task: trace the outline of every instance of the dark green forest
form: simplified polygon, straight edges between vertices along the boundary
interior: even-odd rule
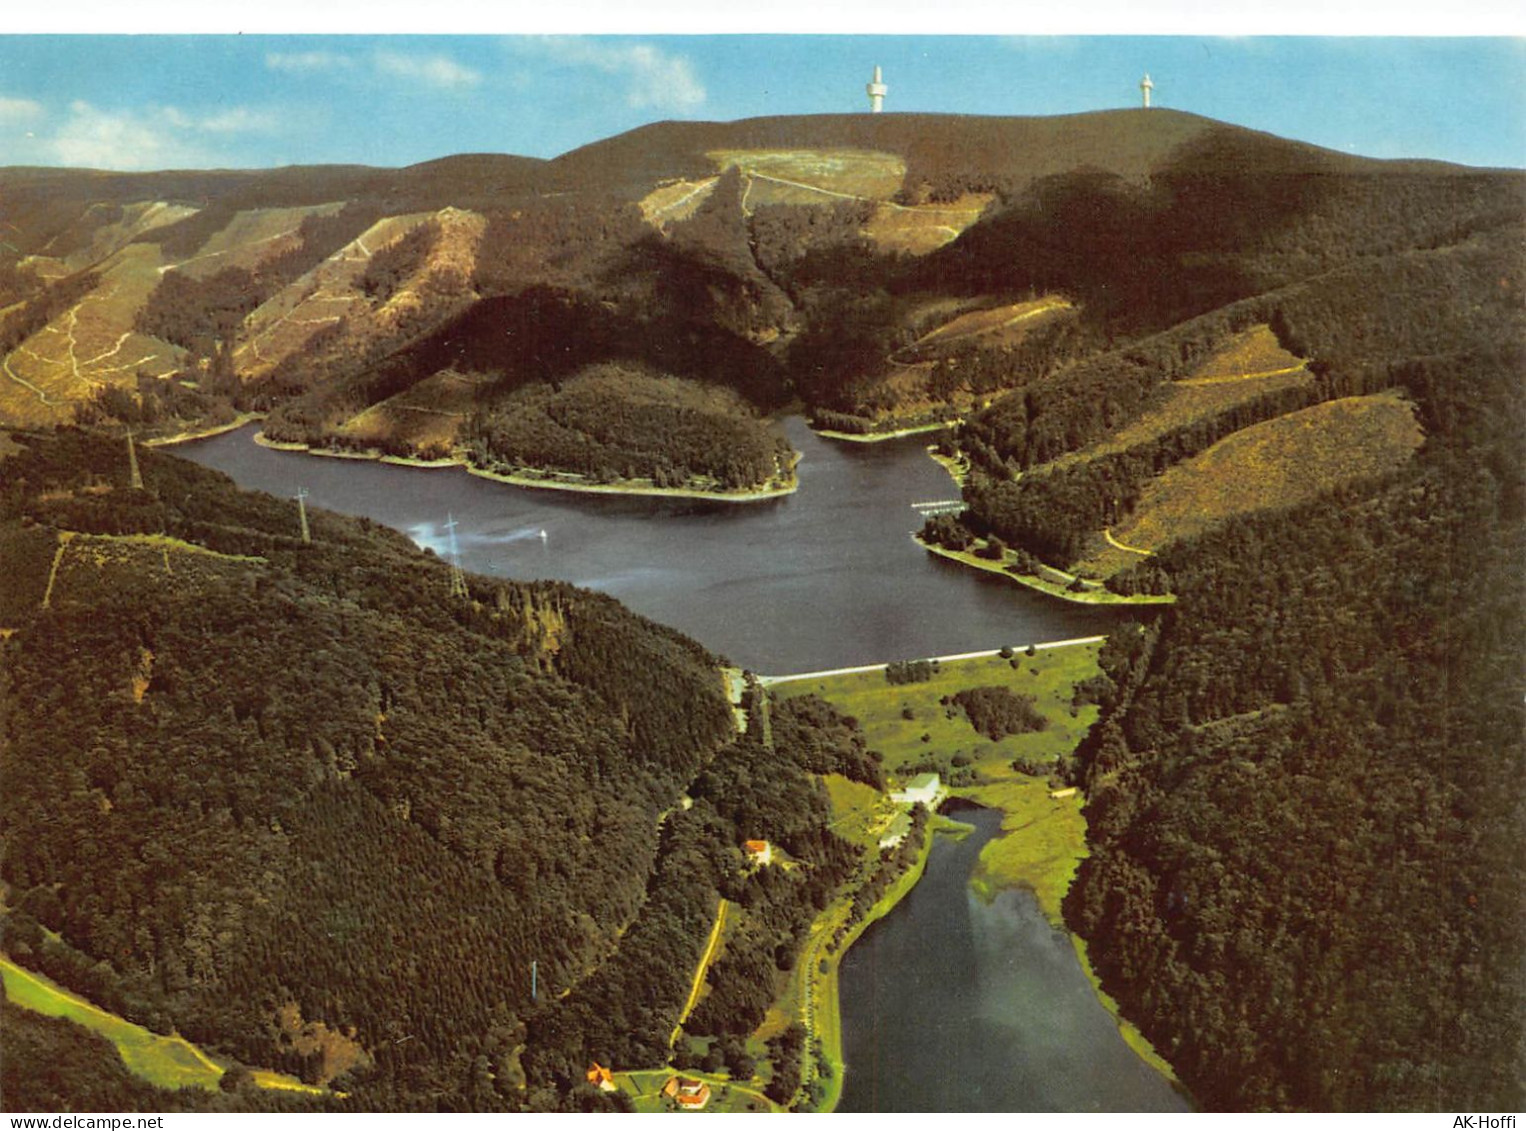
[[[564,383],[528,385],[480,409],[467,425],[466,444],[472,464],[496,470],[518,471],[552,469],[576,473],[598,482],[644,478],[663,488],[711,482],[728,491],[754,489],[788,476],[794,455],[778,426],[763,421],[734,393],[661,376],[632,367],[605,364],[582,371]]]
[[[1104,652],[1103,716],[1081,748],[1077,780],[1087,788],[1090,854],[1066,902],[1067,920],[1086,937],[1103,986],[1169,1060],[1198,1103],[1210,1109],[1439,1110],[1481,1103],[1507,1110],[1521,1103],[1523,866],[1517,840],[1523,814],[1522,611],[1525,607],[1520,379],[1525,364],[1519,214],[1502,215],[1492,187],[1478,213],[1455,207],[1450,228],[1429,195],[1400,192],[1374,208],[1376,218],[1414,207],[1420,218],[1363,233],[1365,262],[1334,251],[1308,260],[1328,269],[1055,373],[970,421],[957,439],[976,470],[965,490],[970,512],[929,532],[947,543],[984,533],[1062,566],[1075,560],[1102,526],[1122,520],[1151,478],[1222,436],[1310,401],[1397,388],[1415,405],[1427,439],[1413,462],[1374,481],[1345,483],[1312,505],[1244,516],[1166,549],[1107,581],[1118,592],[1176,593],[1177,604],[1145,627],[1114,634]],[[1147,409],[1167,382],[1248,320],[1269,322],[1285,349],[1310,359],[1315,382],[1118,453],[1047,469],[1044,462],[1106,436]],[[1358,195],[1340,193],[1311,215],[1349,218]],[[1293,231],[1326,231],[1307,217]]]
[[[861,867],[858,849],[829,831],[828,772],[882,785],[881,769],[856,726],[818,699],[781,704],[768,739],[761,691],[750,692],[748,730],[735,734],[715,656],[601,596],[564,585],[468,579],[469,599],[450,598],[447,566],[371,521],[314,512],[311,544],[299,540],[290,504],[236,489],[224,476],[149,450],[140,453],[145,488],[129,490],[124,446],[74,430],[17,436],[0,491],[0,551],[17,582],[0,608],[9,627],[0,695],[5,953],[106,1008],[159,1032],[176,1032],[237,1064],[274,1069],[347,1092],[343,1110],[555,1110],[612,1104],[582,1084],[589,1061],[636,1066],[689,1062],[688,1042],[668,1043],[721,898],[733,904],[733,927],[707,997],[684,1031],[710,1043],[705,1060],[750,1077],[757,1068],[740,1042],[759,1025],[813,918]],[[309,1110],[339,1101],[277,1095],[234,1083],[221,1096],[156,1091],[124,1074],[111,1049],[87,1043],[8,1095],[48,1111],[91,1064],[111,1063],[81,1094],[157,1110]],[[58,1025],[7,1011],[7,1071],[47,1060]],[[795,863],[791,870],[749,867],[741,844],[766,838]],[[290,1041],[283,1013],[326,1036],[322,1048]],[[769,1078],[790,1097],[788,1057]]]
[[[714,659],[673,633],[628,614],[611,600],[564,586],[471,581],[471,601],[450,600],[446,567],[372,523],[318,513],[311,546],[297,540],[289,505],[235,490],[223,477],[153,453],[142,453],[146,491],[128,491],[121,446],[68,433],[24,439],[24,452],[7,460],[1,522],[9,529],[80,531],[62,555],[48,608],[11,616],[3,685],[5,948],[10,955],[137,1022],[185,1036],[248,1064],[326,1079],[322,1056],[299,1056],[275,1039],[272,1012],[289,1002],[333,1031],[355,1034],[375,1063],[338,1082],[376,1106],[512,1106],[523,1101],[508,1070],[480,1073],[480,1061],[501,1068],[535,1019],[529,964],[538,962],[542,1003],[587,978],[648,899],[648,871],[660,857],[659,819],[732,730]],[[17,566],[47,567],[19,536]]]

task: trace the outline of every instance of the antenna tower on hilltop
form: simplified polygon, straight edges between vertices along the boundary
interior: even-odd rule
[[[883,82],[881,66],[875,65],[873,73],[873,78],[866,86],[866,92],[869,98],[872,113],[882,113],[884,100],[888,92],[888,86]]]
[[[307,544],[311,542],[309,526],[305,508],[305,500],[308,495],[307,488],[299,488],[296,498],[298,503],[301,535],[302,543]]]
[[[1146,73],[1139,84],[1142,95],[1142,102],[1144,110],[1151,108],[1151,95],[1154,85],[1148,73]]]
[[[459,562],[459,553],[455,529],[457,524],[452,514],[448,514],[448,520],[444,527],[449,533],[451,568],[450,593],[452,597],[468,598],[469,594]]]

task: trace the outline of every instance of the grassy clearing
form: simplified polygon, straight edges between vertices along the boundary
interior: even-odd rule
[[[186,353],[170,343],[134,332],[133,320],[159,282],[159,249],[147,244],[133,244],[114,255],[94,289],[7,355],[0,367],[0,417],[16,425],[35,426],[72,421],[75,405],[88,399],[102,385],[134,385],[140,372],[160,377],[182,366]]]
[[[1063,798],[1052,798],[1049,783],[1014,771],[1008,765],[985,768],[981,784],[956,791],[957,795],[1002,812],[1002,834],[983,847],[971,885],[986,900],[1001,890],[1016,887],[1032,890],[1045,917],[1057,927],[1064,928],[1061,903],[1086,852],[1085,842],[1086,824],[1081,812],[1084,800],[1079,793]]]
[[[176,552],[202,556],[219,560],[263,564],[267,561],[265,557],[224,553],[165,534],[124,534],[120,535],[80,535],[82,549],[100,543],[127,545],[162,551],[172,550]]]
[[[1283,348],[1267,324],[1259,324],[1236,335],[1191,372],[1187,381],[1238,380],[1256,377],[1267,373],[1301,367],[1303,360]]]
[[[1006,344],[1018,340],[1043,320],[1044,316],[1074,311],[1074,306],[1069,300],[1057,295],[1046,295],[1033,300],[964,313],[923,335],[912,347],[915,352],[926,354],[930,348],[950,344],[960,344],[971,339],[977,339],[984,345]]]
[[[1164,401],[1103,440],[1057,458],[1048,467],[1062,467],[1120,452],[1148,443],[1263,396],[1310,383],[1314,378],[1303,360],[1281,348],[1268,326],[1260,325],[1237,335],[1183,378],[1168,386]]]
[[[483,379],[447,369],[421,380],[403,392],[369,407],[340,426],[337,431],[340,435],[368,442],[392,439],[404,441],[419,451],[432,446],[447,450],[455,445],[461,428],[475,407],[478,392],[485,383]]]
[[[1170,386],[1164,402],[1123,427],[1105,440],[1060,457],[1047,466],[1062,467],[1125,451],[1140,444],[1145,444],[1267,394],[1307,384],[1314,379],[1308,369],[1298,368],[1288,372],[1281,372],[1229,381],[1217,380],[1203,384],[1194,384],[1188,381],[1177,382]]]
[[[424,212],[384,217],[351,243],[278,292],[246,318],[234,356],[237,370],[246,381],[264,375],[280,362],[301,350],[316,332],[344,320],[348,326],[347,347],[360,351],[368,336],[389,331],[388,315],[372,306],[359,285],[371,254],[438,214]],[[478,237],[484,221],[470,213],[453,213],[464,227],[476,230]],[[441,250],[453,241],[453,223],[447,223]],[[465,263],[465,273],[469,275],[474,262]]]
[[[955,239],[981,216],[994,198],[991,193],[967,193],[947,204],[907,206],[889,203],[880,204],[861,231],[881,251],[920,255],[927,254]]]
[[[902,776],[930,760],[937,762],[946,781],[953,770],[964,769],[969,776],[1008,769],[1015,759],[1046,763],[1074,748],[1094,720],[1097,708],[1089,705],[1072,711],[1074,684],[1097,673],[1098,643],[1037,651],[1032,657],[1019,650],[1009,660],[999,655],[938,663],[930,681],[891,685],[883,671],[859,672],[775,685],[774,694],[785,698],[814,693],[861,722],[869,747],[882,753],[888,772]],[[1036,707],[1048,724],[1044,731],[1006,736],[995,742],[974,730],[960,710],[943,706],[939,701],[967,688],[1000,685],[1034,698]],[[967,759],[963,765],[955,765],[955,757]]]
[[[287,208],[252,209],[238,212],[225,227],[210,237],[195,254],[183,261],[177,268],[197,278],[203,278],[230,267],[254,268],[265,261],[299,244],[298,230],[303,220],[312,215],[333,215],[343,206],[335,203]]]
[[[737,1082],[724,1075],[685,1070],[681,1074],[687,1078],[704,1080],[710,1084],[712,1092],[711,1098],[704,1111],[709,1112],[780,1112],[785,1110],[764,1096],[754,1082]],[[661,1094],[661,1090],[668,1080],[681,1073],[669,1068],[612,1073],[615,1084],[633,1099],[638,1113],[656,1113],[673,1110]]]
[[[895,807],[884,795],[871,786],[852,781],[839,774],[825,775],[824,780],[832,805],[833,819],[830,829],[863,849],[876,847],[888,824]]]
[[[792,182],[828,193],[857,198],[886,200],[900,189],[906,170],[905,159],[893,153],[851,149],[813,149],[725,150],[708,151],[707,156],[722,174],[734,165],[757,178],[770,178],[777,182]],[[773,202],[772,189],[754,184],[750,193],[753,204]],[[804,203],[823,203],[814,194],[803,199]],[[792,201],[798,198],[780,193],[778,199]],[[789,185],[778,185],[779,190],[786,190]]]
[[[1328,402],[1238,431],[1194,457],[1169,469],[1146,487],[1131,519],[1113,532],[1122,542],[1154,550],[1174,540],[1199,533],[1236,515],[1301,504],[1350,481],[1384,473],[1405,464],[1424,439],[1411,405],[1394,392]]]
[[[128,1071],[154,1085],[172,1090],[189,1087],[216,1090],[225,1068],[179,1036],[161,1036],[99,1008],[40,975],[27,971],[5,958],[0,958],[0,971],[7,997],[12,1003],[43,1015],[66,1019],[107,1038],[116,1046]],[[325,1091],[291,1077],[262,1070],[254,1073],[255,1082],[262,1087],[325,1095]]]
[[[869,746],[881,752],[890,771],[904,774],[909,767],[937,760],[945,777],[958,769],[978,778],[977,783],[956,788],[954,794],[1003,812],[1002,834],[984,847],[973,883],[985,895],[1016,885],[1034,890],[1046,916],[1060,926],[1060,903],[1085,852],[1081,797],[1050,798],[1051,782],[1012,769],[1015,759],[1043,765],[1074,749],[1098,715],[1094,704],[1072,709],[1075,684],[1096,674],[1099,643],[1035,652],[943,663],[928,682],[891,685],[879,671],[781,685],[790,695],[816,693],[861,721]],[[1001,685],[1031,696],[1048,725],[1044,731],[1007,736],[995,742],[975,731],[961,712],[947,710],[939,700],[969,687]],[[969,761],[963,768],[953,763],[960,755]]]
[[[711,194],[719,178],[712,177],[694,181],[680,179],[657,187],[638,203],[644,220],[658,228],[689,218]]]

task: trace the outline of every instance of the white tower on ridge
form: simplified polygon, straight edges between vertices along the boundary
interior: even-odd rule
[[[888,93],[888,86],[882,81],[882,68],[877,64],[874,68],[872,81],[866,85],[866,91],[869,96],[872,114],[882,112],[884,99]]]
[[[1142,94],[1143,108],[1148,109],[1151,107],[1151,94],[1154,85],[1148,73],[1146,73],[1139,84]]]

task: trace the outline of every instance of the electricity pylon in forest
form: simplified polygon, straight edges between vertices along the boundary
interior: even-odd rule
[[[296,498],[298,503],[301,537],[303,544],[311,543],[310,531],[305,508],[305,500],[308,495],[307,488],[299,488]]]
[[[449,533],[451,566],[450,593],[451,597],[469,598],[469,594],[460,565],[459,552],[455,530],[457,523],[452,514],[448,514],[448,520],[444,527]]]
[[[130,488],[139,490],[143,489],[143,483],[136,455],[134,436],[130,429],[127,434],[127,438],[130,474]]]

